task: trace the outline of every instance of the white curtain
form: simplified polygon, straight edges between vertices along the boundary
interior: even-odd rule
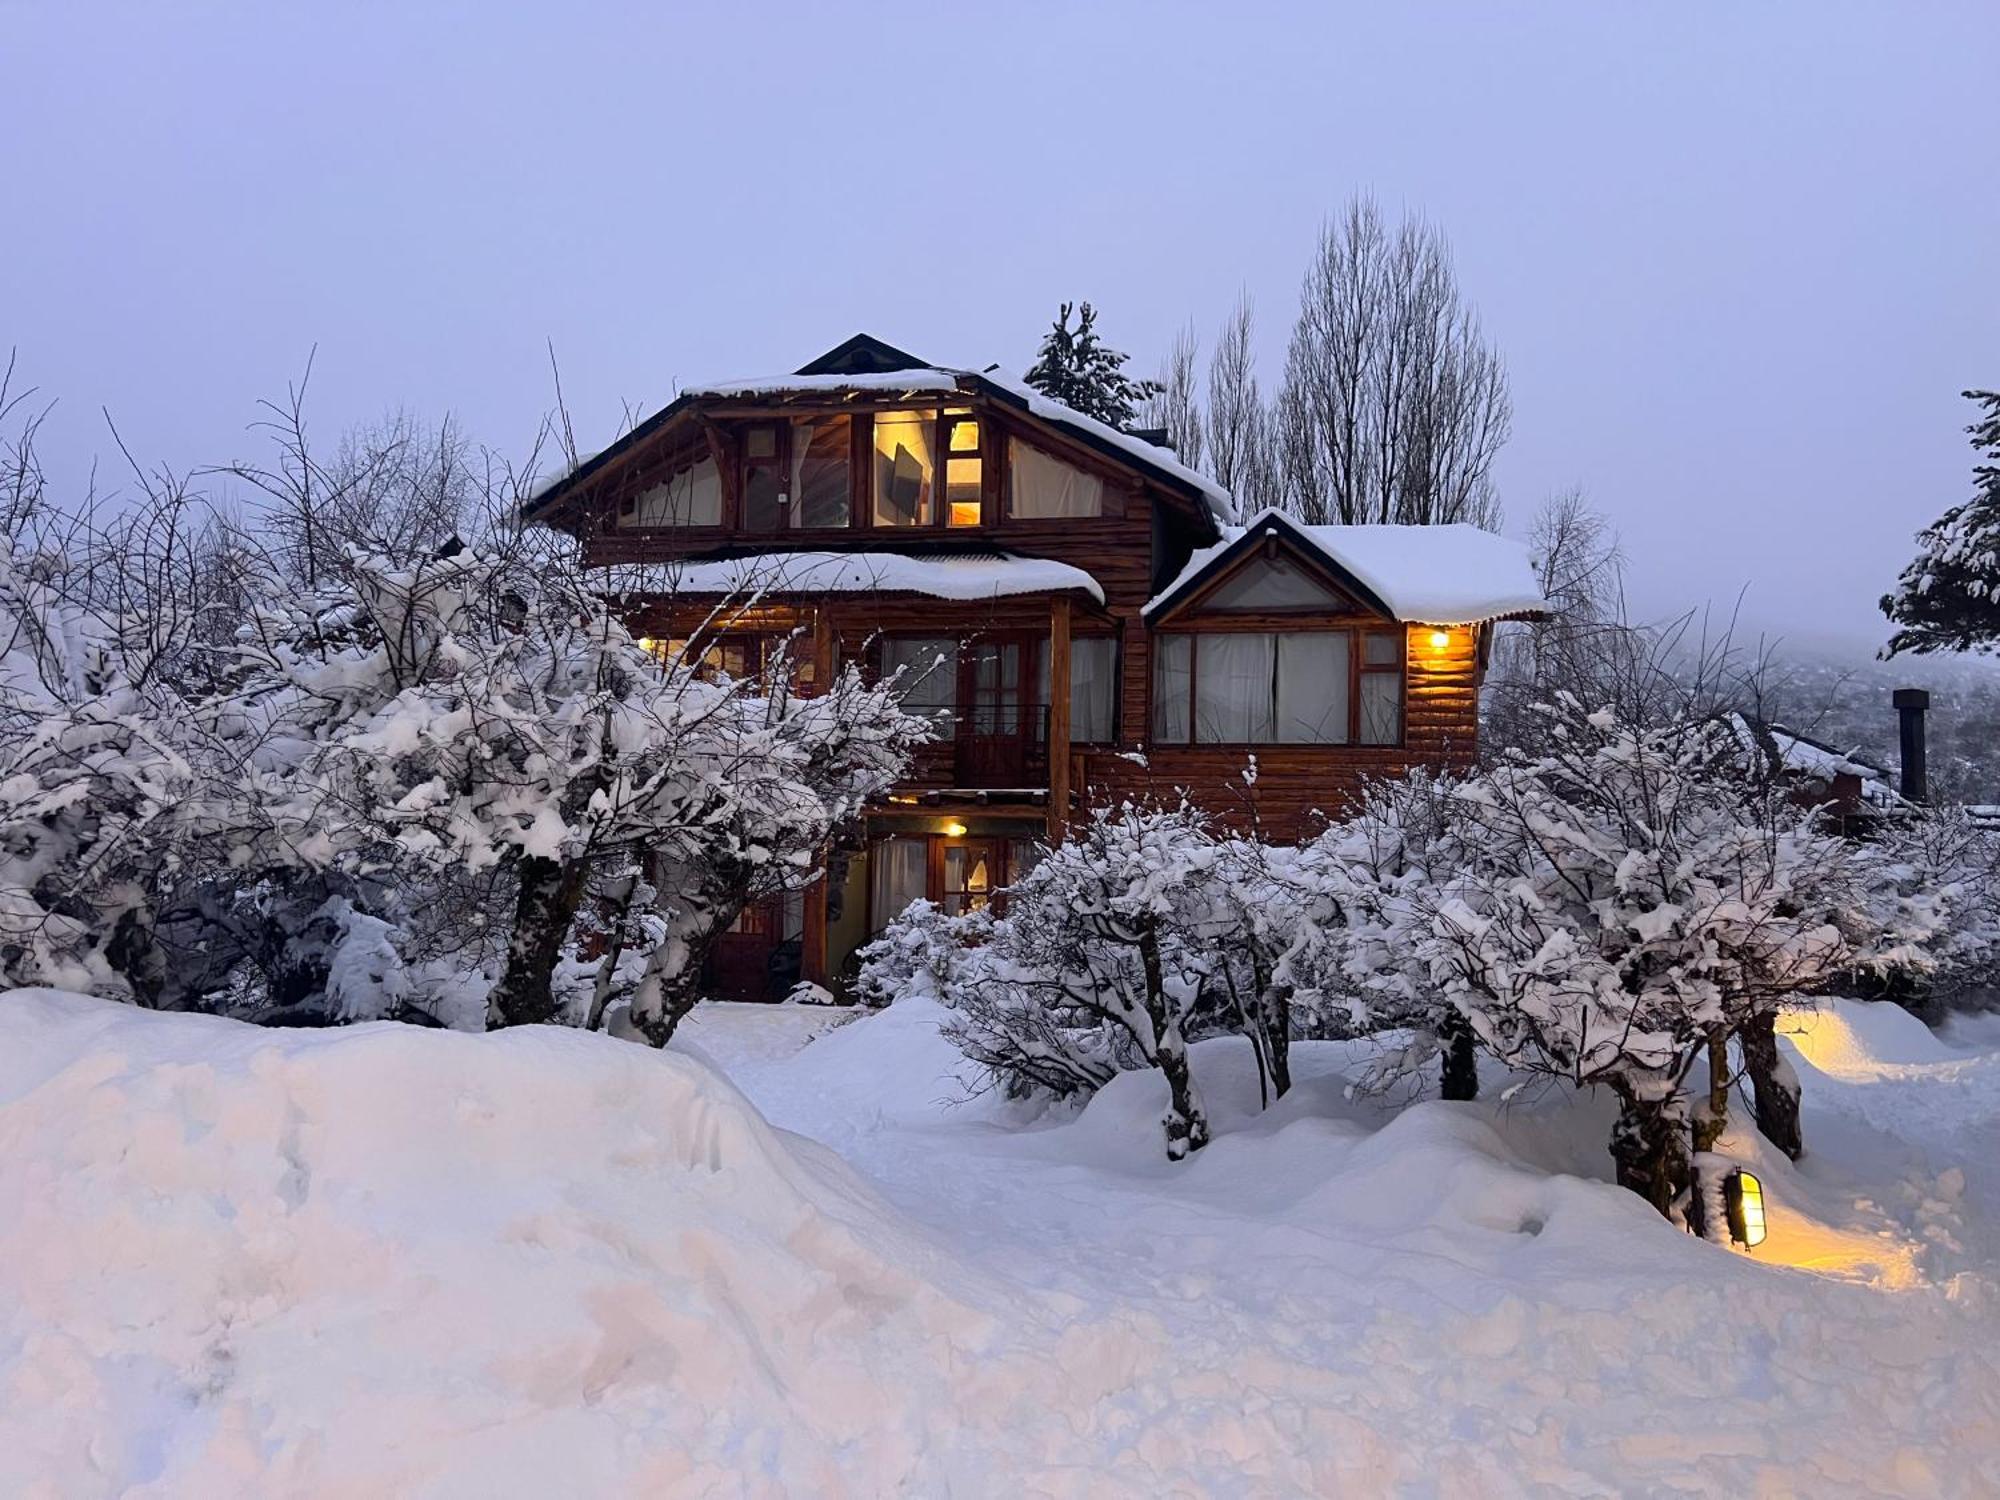
[[[1010,515],[1025,519],[1052,519],[1102,516],[1103,512],[1103,481],[1018,440],[1009,439]]]
[[[718,470],[713,458],[705,458],[641,494],[632,524],[639,527],[719,526],[721,522],[721,484]]]
[[[1189,701],[1193,637],[1183,634],[1162,634],[1154,638],[1153,717],[1153,738],[1161,744],[1186,744],[1189,738]]]
[[[1288,633],[1278,636],[1276,684],[1276,738],[1282,743],[1343,743],[1348,739],[1351,635],[1345,631]]]
[[[1362,673],[1360,742],[1369,745],[1394,745],[1400,743],[1403,680],[1401,672],[1371,671]]]
[[[878,932],[913,901],[928,897],[929,840],[922,838],[892,837],[875,842],[871,854],[871,909],[873,930]]]
[[[1260,633],[1198,635],[1195,683],[1195,739],[1204,742],[1235,743],[1269,742],[1273,737],[1273,683],[1276,652],[1274,636]]]
[[[1113,737],[1116,684],[1116,640],[1111,637],[1084,637],[1072,639],[1071,662],[1071,739],[1080,743],[1108,743]]]
[[[1070,702],[1072,743],[1109,743],[1113,738],[1117,688],[1117,645],[1115,637],[1073,637],[1071,644],[1071,673]],[[1050,642],[1044,637],[1037,646],[1037,672],[1038,702],[1052,703],[1049,664]]]

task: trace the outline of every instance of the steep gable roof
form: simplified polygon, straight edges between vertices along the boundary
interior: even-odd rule
[[[1538,618],[1548,613],[1527,549],[1519,543],[1472,526],[1306,525],[1277,510],[1266,510],[1241,527],[1226,527],[1223,542],[1195,552],[1180,574],[1143,609],[1148,620],[1162,619],[1190,599],[1205,582],[1219,575],[1272,537],[1297,550],[1339,579],[1360,602],[1397,621],[1436,624],[1468,624],[1506,618]]]
[[[690,387],[623,437],[540,487],[522,507],[523,520],[537,520],[584,481],[645,441],[698,402],[721,398],[775,399],[796,395],[835,395],[845,391],[936,396],[953,393],[983,396],[1022,412],[1114,462],[1137,469],[1165,487],[1192,499],[1219,529],[1236,518],[1235,502],[1226,489],[1180,462],[1171,451],[1075,411],[991,367],[981,371],[932,365],[866,334],[857,334],[789,375],[708,382]]]

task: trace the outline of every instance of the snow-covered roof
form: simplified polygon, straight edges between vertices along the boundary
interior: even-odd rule
[[[1859,779],[1862,800],[1870,805],[1887,808],[1902,805],[1904,800],[1886,771],[1850,753],[1843,753],[1827,744],[1774,723],[1753,724],[1744,714],[1733,712],[1728,715],[1730,726],[1748,751],[1762,748],[1775,757],[1780,771],[1830,784],[1837,775],[1851,775]]]
[[[1275,533],[1316,554],[1353,580],[1394,620],[1437,624],[1468,624],[1503,618],[1541,615],[1549,610],[1525,545],[1470,525],[1304,525],[1282,512],[1267,509],[1242,526],[1225,527],[1222,543],[1196,551],[1174,581],[1144,607],[1150,617],[1184,595],[1197,582],[1241,554],[1252,539]]]
[[[707,382],[685,388],[680,394],[689,397],[743,397],[852,390],[907,392],[956,392],[963,372],[925,368],[882,372],[790,375]]]
[[[591,570],[614,593],[736,596],[799,593],[903,592],[956,601],[970,601],[1034,593],[1080,591],[1103,604],[1103,590],[1090,573],[1066,563],[999,552],[937,556],[914,556],[896,553],[804,551],[758,554],[722,559],[608,565]]]
[[[683,388],[674,401],[615,442],[536,486],[523,508],[530,518],[569,486],[651,434],[691,402],[721,398],[762,398],[855,391],[943,395],[990,394],[1110,455],[1123,458],[1198,496],[1217,527],[1226,527],[1238,519],[1237,505],[1228,490],[1178,460],[1173,452],[1076,411],[995,368],[976,370],[933,365],[891,370],[792,374],[700,382]]]

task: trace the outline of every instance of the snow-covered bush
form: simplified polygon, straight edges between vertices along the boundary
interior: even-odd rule
[[[1940,1008],[2000,990],[2000,832],[1971,818],[1961,806],[1925,807],[1885,821],[1874,837],[1885,881],[1896,894],[1926,903],[1933,921],[1922,974],[1914,977],[1929,1008]]]
[[[1188,1067],[1187,1045],[1216,996],[1211,983],[1234,916],[1219,892],[1223,847],[1201,812],[1187,805],[1163,811],[1128,805],[1102,810],[1008,889],[1006,914],[955,980],[955,1039],[970,1056],[1005,1074],[1065,1091],[1100,1084],[1114,1072],[1122,1045],[1164,1074],[1171,1099],[1163,1123],[1170,1160],[1206,1144],[1209,1128]]]
[[[1450,788],[1452,860],[1410,888],[1412,950],[1482,1046],[1512,1068],[1613,1090],[1622,1107],[1611,1145],[1619,1180],[1671,1215],[1694,1186],[1689,1127],[1697,1154],[1719,1136],[1730,1077],[1726,1046],[1732,1033],[1767,1022],[1779,1006],[1870,959],[1912,956],[1876,896],[1875,873],[1853,845],[1819,831],[1814,814],[1736,772],[1724,731],[1711,720],[1639,728],[1566,700],[1554,706],[1550,754],[1506,762]],[[1704,1057],[1715,1075],[1702,1111],[1692,1110],[1687,1080]],[[1697,1200],[1692,1217],[1716,1227]]]
[[[984,907],[952,918],[932,901],[914,900],[885,926],[879,935],[856,952],[857,967],[852,987],[854,998],[865,1007],[881,1008],[901,998],[926,998],[950,1004],[956,979],[975,943],[983,942],[990,933],[991,915]]]

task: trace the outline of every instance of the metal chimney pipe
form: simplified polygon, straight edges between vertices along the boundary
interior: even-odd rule
[[[1908,801],[1920,803],[1927,801],[1926,735],[1925,717],[1929,704],[1929,695],[1926,690],[1915,688],[1894,689],[1891,700],[1899,715],[1901,769],[1899,790]]]

